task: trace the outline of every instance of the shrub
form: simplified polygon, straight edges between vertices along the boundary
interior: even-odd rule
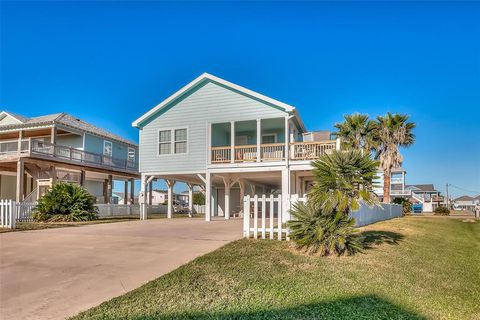
[[[441,215],[446,216],[450,215],[450,211],[447,207],[441,206],[437,207],[434,211],[434,214],[437,215]]]
[[[412,212],[412,205],[407,199],[401,198],[396,198],[394,199],[393,199],[392,203],[402,205],[403,210],[403,214],[406,215]]]
[[[334,254],[341,255],[347,254],[351,255],[360,252],[362,247],[358,233],[354,228],[355,220],[341,212],[331,213],[327,213],[322,212],[321,205],[312,201],[305,203],[297,203],[291,212],[293,219],[286,223],[290,229],[290,237],[293,241],[298,249],[302,249],[311,254],[317,253],[323,256]]]
[[[205,205],[205,195],[201,192],[194,192],[193,197],[193,204],[198,205]]]
[[[96,219],[98,210],[94,205],[94,197],[84,188],[79,185],[61,182],[58,182],[43,196],[39,200],[37,205],[34,209],[33,217],[35,221],[53,222],[60,221],[87,221]]]

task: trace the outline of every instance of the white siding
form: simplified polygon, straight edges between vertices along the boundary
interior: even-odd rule
[[[16,125],[20,124],[19,122],[10,116],[8,115],[7,115],[2,119],[0,121],[0,126],[9,125]]]
[[[286,113],[268,105],[210,82],[180,102],[172,108],[151,121],[140,132],[140,171],[145,173],[152,172],[195,171],[202,172],[206,170],[207,156],[207,123],[213,123],[284,117]],[[188,154],[158,156],[158,130],[176,128],[188,127]]]

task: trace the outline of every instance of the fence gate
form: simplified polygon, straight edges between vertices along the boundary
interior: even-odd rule
[[[262,239],[266,239],[268,234],[269,239],[276,239],[280,240],[284,239],[289,240],[288,234],[288,230],[282,223],[284,213],[282,211],[282,198],[281,194],[276,197],[273,195],[268,196],[264,195],[251,197],[248,195],[244,197],[243,234],[245,238],[253,237],[254,239],[258,238],[260,233]]]

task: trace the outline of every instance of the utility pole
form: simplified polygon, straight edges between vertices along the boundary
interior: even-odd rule
[[[447,182],[446,187],[446,206],[449,210],[449,196],[448,189],[449,185]]]

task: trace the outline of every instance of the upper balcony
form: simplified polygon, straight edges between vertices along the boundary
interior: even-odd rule
[[[313,160],[317,159],[323,155],[337,149],[339,145],[338,141],[329,139],[314,141],[303,141],[303,135],[298,132],[295,127],[290,124],[288,118],[276,118],[272,119],[263,119],[225,123],[216,123],[210,125],[209,158],[209,164],[227,164],[282,161],[289,160]]]
[[[22,157],[30,157],[63,162],[85,166],[95,167],[110,170],[117,170],[130,172],[134,172],[138,171],[138,166],[136,162],[128,160],[114,158],[110,156],[89,152],[66,146],[55,144],[42,140],[29,138],[25,139],[10,141],[4,141],[0,142],[0,160],[13,160]]]

